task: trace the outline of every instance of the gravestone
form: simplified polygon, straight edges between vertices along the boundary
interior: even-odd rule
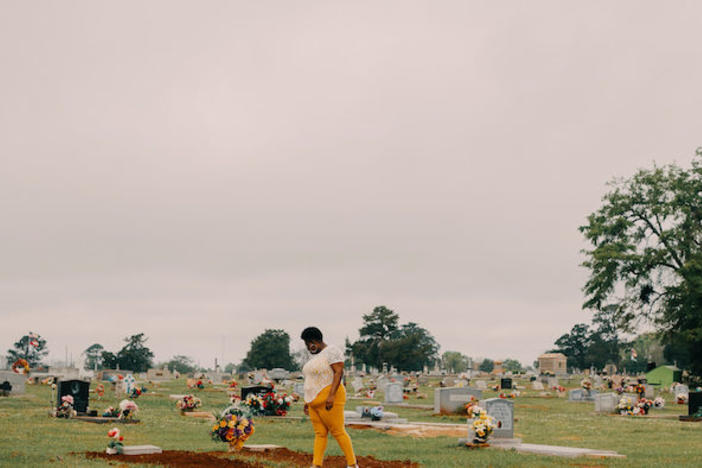
[[[544,390],[544,386],[542,382],[538,381],[533,381],[532,384],[532,389],[535,390],[542,391]]]
[[[71,395],[74,401],[73,408],[78,413],[87,413],[89,402],[89,394],[90,382],[79,380],[70,380],[60,381],[59,379],[57,386],[57,395],[56,406],[59,407],[62,402],[62,396]]]
[[[275,381],[280,381],[288,377],[289,373],[287,370],[280,368],[275,368],[268,371],[268,376]]]
[[[679,384],[674,387],[673,395],[677,398],[678,395],[683,395],[689,398],[689,388],[687,385],[683,384]]]
[[[380,376],[376,381],[376,385],[378,390],[385,391],[385,387],[389,382],[389,380],[384,376]]]
[[[462,411],[466,403],[470,401],[472,396],[478,401],[482,396],[482,390],[466,387],[445,387],[443,388],[436,388],[434,394],[434,414],[454,414]]]
[[[501,378],[500,383],[500,388],[503,389],[512,389],[512,379],[510,378]]]
[[[136,380],[132,374],[129,374],[124,378],[123,383],[125,392],[127,395],[131,395],[133,391],[136,386]]]
[[[11,371],[0,371],[0,387],[3,393],[10,395],[19,395],[25,393],[25,385],[27,376],[23,374],[19,374]]]
[[[256,394],[254,395],[264,394],[271,391],[272,389],[271,387],[258,385],[256,386],[252,386],[242,387],[241,392],[241,399],[245,401],[249,394]]]
[[[688,416],[695,416],[702,411],[702,391],[695,391],[689,392],[688,409]]]
[[[576,388],[578,389],[573,389],[569,391],[568,396],[568,401],[595,401],[596,394],[598,396],[598,391],[592,389],[588,391],[581,388]]]
[[[482,400],[479,405],[486,410],[487,414],[495,419],[496,426],[493,432],[493,437],[498,438],[514,438],[514,402],[510,400],[498,398],[492,398],[490,399]]]
[[[364,388],[363,380],[361,378],[357,377],[352,381],[352,383],[351,384],[355,393],[359,392],[360,390]]]
[[[559,383],[558,378],[554,377],[547,377],[546,386],[547,384],[548,388],[551,388],[559,386]]]
[[[295,382],[297,383],[294,383],[293,388],[294,393],[298,394],[299,395],[304,395],[304,383],[299,382]]]
[[[615,413],[618,404],[620,399],[619,395],[613,393],[597,394],[594,401],[595,405],[595,411],[601,413]]]
[[[475,387],[479,390],[487,390],[487,382],[483,380],[478,380],[476,381],[475,382]]]
[[[387,384],[385,392],[385,404],[395,404],[403,402],[403,389],[402,384],[395,382]]]

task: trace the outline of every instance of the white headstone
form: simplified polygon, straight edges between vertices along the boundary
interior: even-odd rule
[[[613,393],[606,393],[604,394],[599,394],[595,396],[595,411],[603,413],[615,413],[620,398],[617,394]]]
[[[492,433],[495,438],[514,438],[514,402],[510,400],[498,398],[491,398],[480,402],[480,406],[484,408],[489,416],[492,416],[495,420],[497,426]]]
[[[136,384],[136,380],[132,374],[128,374],[123,380],[124,384],[124,388],[127,395],[130,395],[134,389]]]
[[[480,390],[487,390],[487,382],[483,380],[478,380],[474,382],[476,388]]]
[[[359,392],[360,390],[364,388],[363,380],[361,378],[357,377],[352,381],[352,383],[351,384],[355,393]]]
[[[403,402],[403,389],[402,384],[395,382],[386,384],[385,395],[385,404],[395,404]]]
[[[532,381],[532,389],[535,390],[542,391],[544,390],[544,386],[542,382],[538,381],[534,381],[533,383]]]
[[[16,373],[12,371],[0,371],[0,387],[6,388],[10,395],[17,395],[25,393],[25,385],[27,377],[26,375]]]

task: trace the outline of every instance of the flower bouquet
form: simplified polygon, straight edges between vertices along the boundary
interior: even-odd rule
[[[249,408],[252,415],[281,416],[285,416],[286,415],[292,401],[292,398],[286,394],[279,394],[273,391],[260,395],[249,394],[241,404]]]
[[[383,418],[384,414],[384,410],[383,406],[378,406],[374,407],[365,407],[362,409],[361,416],[363,418],[369,418],[373,421],[379,421]]]
[[[683,404],[683,405],[688,403],[688,395],[683,393],[681,393],[676,395],[676,402],[679,404]]]
[[[134,420],[138,412],[138,407],[135,402],[126,399],[121,401],[119,405],[120,413],[120,419],[125,420]]]
[[[478,405],[478,401],[475,397],[471,395],[470,401],[464,405],[464,407],[469,418],[475,418],[479,416],[481,409]]]
[[[106,453],[111,455],[116,454],[122,454],[123,452],[124,445],[123,443],[124,437],[120,435],[120,430],[116,427],[108,431],[107,435],[111,439],[106,450]]]
[[[480,407],[476,407],[472,410],[478,415],[473,418],[472,429],[474,433],[473,438],[473,444],[486,444],[495,427],[495,421],[493,417],[487,415],[486,411]]]
[[[665,399],[659,396],[654,399],[653,402],[654,407],[658,408],[662,408],[665,407]]]
[[[635,407],[632,402],[631,398],[625,397],[621,398],[617,407],[617,412],[622,415],[633,415],[638,413],[639,409]]]
[[[119,408],[115,408],[110,406],[103,412],[102,417],[111,418],[116,418],[120,417],[120,412]]]
[[[645,393],[645,389],[644,385],[640,384],[638,384],[633,387],[634,393],[638,394],[639,396],[643,396]]]
[[[639,399],[639,400],[636,405],[639,410],[640,410],[639,414],[646,415],[647,415],[651,407],[653,406],[654,402],[651,400],[644,398]]]
[[[581,382],[581,386],[585,391],[589,392],[592,388],[592,382],[588,379],[583,379]]]
[[[70,395],[64,395],[61,399],[61,405],[57,408],[55,413],[56,417],[63,418],[71,418],[77,414],[73,407],[74,403],[74,398]]]
[[[130,397],[131,399],[135,399],[137,398],[144,393],[148,392],[147,388],[142,386],[141,388],[137,387],[134,387],[131,392]]]
[[[189,412],[193,411],[199,407],[200,407],[202,403],[200,399],[191,395],[186,395],[181,399],[176,402],[176,406],[180,409],[181,412]]]
[[[230,412],[222,415],[217,421],[212,428],[211,435],[214,440],[228,443],[231,451],[240,450],[243,446],[245,442],[254,432],[254,424],[253,419],[247,416],[234,414]]]
[[[195,388],[201,390],[205,388],[204,382],[203,384],[202,380],[198,380],[195,384]]]

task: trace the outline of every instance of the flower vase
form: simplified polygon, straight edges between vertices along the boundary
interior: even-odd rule
[[[108,447],[106,449],[106,454],[110,455],[114,455],[118,453],[117,449],[116,448]]]
[[[240,440],[234,440],[230,442],[229,441],[229,446],[228,451],[231,452],[236,452],[240,451],[243,447],[244,445],[244,441]]]

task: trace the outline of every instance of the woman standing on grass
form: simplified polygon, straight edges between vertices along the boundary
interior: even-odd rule
[[[345,455],[348,467],[358,467],[350,438],[344,427],[344,407],[346,400],[346,392],[342,381],[344,366],[344,356],[340,349],[334,346],[329,346],[323,342],[322,332],[317,327],[308,327],[301,333],[301,338],[305,343],[307,349],[313,356],[304,366],[302,370],[304,377],[304,411],[310,418],[315,432],[313,463],[313,467],[321,467],[326,449],[328,432],[334,437]]]

